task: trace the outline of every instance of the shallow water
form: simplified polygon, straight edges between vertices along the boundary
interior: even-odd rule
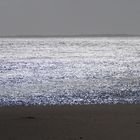
[[[140,38],[50,38],[46,39],[42,38],[38,39],[0,39],[0,105],[24,105],[35,104],[39,105],[54,104],[94,104],[111,103],[115,104],[120,103],[140,103]]]

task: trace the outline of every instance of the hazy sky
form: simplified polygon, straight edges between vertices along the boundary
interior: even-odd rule
[[[0,35],[41,35],[59,35],[96,34],[140,34],[140,0],[0,0]]]

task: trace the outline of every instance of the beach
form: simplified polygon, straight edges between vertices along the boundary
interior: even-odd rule
[[[140,134],[139,132],[140,128],[140,105],[76,105],[72,106],[66,105],[59,106],[18,106],[0,107],[0,139],[5,140],[64,140],[77,140],[81,139],[86,140],[140,140]]]
[[[12,39],[0,39],[0,140],[82,140],[139,140],[140,138],[140,84],[140,38],[58,38],[22,39],[18,38]]]

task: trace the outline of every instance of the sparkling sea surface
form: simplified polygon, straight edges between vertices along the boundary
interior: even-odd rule
[[[103,37],[104,38],[37,38],[26,38],[22,39],[14,38],[0,39],[0,105],[30,105],[75,104],[122,104],[131,103],[140,104],[140,38],[130,37],[126,38],[122,37],[112,38]]]

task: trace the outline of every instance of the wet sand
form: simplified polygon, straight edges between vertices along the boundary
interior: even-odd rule
[[[30,107],[0,107],[0,139],[3,140],[81,140],[79,139],[86,140],[140,140],[140,105],[81,105],[71,106],[65,105],[67,106],[51,106],[41,107],[43,106],[37,107],[34,106]]]

